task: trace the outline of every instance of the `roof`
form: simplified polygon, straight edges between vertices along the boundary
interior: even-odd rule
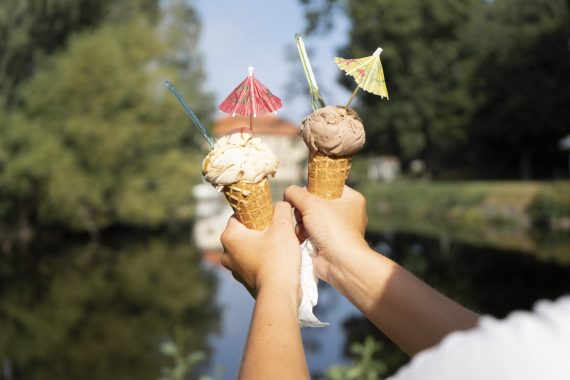
[[[205,262],[209,263],[214,266],[219,267],[221,267],[221,260],[222,252],[214,250],[207,250],[202,252],[202,258]]]
[[[300,128],[297,127],[292,123],[274,115],[262,115],[254,118],[253,122],[255,135],[283,135],[296,136],[300,134]],[[233,117],[229,116],[217,121],[214,125],[213,131],[215,136],[219,137],[241,128],[249,128],[250,118],[247,116],[237,116]]]

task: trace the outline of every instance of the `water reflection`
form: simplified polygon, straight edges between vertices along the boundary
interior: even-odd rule
[[[371,213],[370,217],[369,228],[371,232],[384,235],[387,239],[395,232],[412,236],[429,237],[435,239],[442,245],[442,249],[446,250],[446,244],[453,242],[458,242],[474,246],[479,246],[491,249],[508,250],[531,255],[537,259],[549,261],[553,260],[563,263],[570,263],[570,233],[562,231],[544,231],[503,224],[475,224],[465,225],[441,221],[427,221],[423,219],[411,219],[385,218],[380,215]]]
[[[207,336],[218,329],[218,312],[212,300],[216,291],[216,283],[213,274],[201,267],[198,255],[185,240],[162,238],[147,239],[122,237],[96,246],[86,246],[81,242],[43,247],[25,255],[16,255],[0,257],[0,355],[4,361],[4,368],[15,379],[157,379],[163,366],[170,364],[158,350],[162,342],[172,341],[186,352],[209,351]]]
[[[34,249],[27,255],[15,254],[0,257],[0,357],[6,379],[158,379],[162,369],[173,366],[172,358],[164,356],[159,349],[166,342],[172,342],[181,354],[203,352],[207,360],[187,376],[190,380],[204,373],[215,379],[234,379],[238,370],[253,307],[253,300],[225,269],[212,265],[218,260],[214,254],[202,256],[188,239],[164,236],[149,238],[122,234],[92,247],[84,242],[68,242],[64,245],[51,244]],[[570,291],[570,251],[561,251],[550,258],[543,255],[491,247],[487,244],[473,244],[445,235],[437,237],[391,231],[370,233],[366,237],[371,244],[447,295],[476,310],[501,317],[514,309],[528,309],[539,298],[555,298]],[[353,342],[361,342],[370,334],[383,343],[378,355],[392,372],[409,359],[360,315],[359,311],[327,284],[321,282],[319,304],[315,314],[332,325],[323,329],[304,329],[302,333],[310,371],[317,378],[332,365],[347,363],[351,360],[348,349]]]

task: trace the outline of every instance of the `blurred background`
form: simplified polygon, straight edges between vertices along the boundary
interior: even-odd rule
[[[368,141],[354,161],[349,183],[367,196],[370,220],[366,238],[379,253],[388,256],[452,298],[481,313],[504,317],[513,309],[530,309],[537,299],[554,299],[570,291],[570,2],[562,0],[305,0],[288,2],[179,0],[7,0],[0,2],[0,362],[2,379],[234,379],[249,326],[253,300],[219,264],[219,235],[231,213],[220,195],[201,179],[200,165],[208,147],[162,82],[171,80],[216,137],[242,122],[218,112],[216,106],[246,75],[248,66],[255,66],[257,78],[284,100],[280,114],[256,119],[260,134],[278,154],[282,165],[272,185],[277,200],[287,184],[304,182],[307,151],[298,132],[301,119],[311,111],[307,86],[294,43],[294,33],[302,32],[326,104],[345,104],[354,84],[335,67],[333,57],[367,57],[380,45],[390,101],[361,92],[353,104],[364,121]],[[317,379],[384,378],[410,359],[366,321],[354,307],[323,282],[316,314],[331,327],[302,330],[310,372]]]

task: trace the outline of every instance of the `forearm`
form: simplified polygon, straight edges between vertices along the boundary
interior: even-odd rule
[[[245,353],[240,373],[239,379],[308,379],[309,377],[304,354],[298,320],[298,301],[295,292],[284,292],[281,288],[276,287],[272,288],[262,288],[258,294]]]
[[[473,328],[476,324],[479,316],[441,294],[389,259],[367,248],[361,248],[351,254],[348,260],[337,267],[343,270],[333,270],[332,280],[333,285],[352,302],[384,333],[406,352],[411,355],[436,344],[446,335],[452,331]]]

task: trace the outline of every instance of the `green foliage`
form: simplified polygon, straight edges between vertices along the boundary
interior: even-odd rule
[[[3,219],[16,223],[16,217],[30,217],[34,206],[38,206],[37,212],[50,214],[52,209],[57,213],[49,217],[65,219],[70,225],[80,225],[87,213],[89,205],[103,207],[103,200],[95,193],[75,161],[73,153],[58,137],[43,128],[35,122],[26,121],[20,117],[14,117],[0,129],[3,137],[1,143],[4,153],[0,160],[0,194],[14,203],[4,209]],[[100,225],[105,221],[97,221]],[[18,210],[20,214],[14,215]]]
[[[68,0],[34,1],[6,0],[0,6],[0,99],[4,100],[1,104],[11,106],[17,105],[18,86],[35,73],[36,67],[46,56],[65,48],[68,38],[74,33],[81,30],[89,30],[97,26],[104,21],[123,22],[141,12],[154,19],[158,16],[159,1],[155,0]]]
[[[528,214],[529,209],[535,200],[540,189],[551,187],[549,183],[481,182],[440,182],[436,183],[424,182],[402,181],[389,184],[378,184],[370,183],[364,184],[359,188],[366,196],[371,207],[370,214],[372,219],[377,218],[381,219],[389,215],[396,218],[403,218],[423,220],[437,220],[475,226],[483,224],[494,225],[528,226],[530,218]]]
[[[535,199],[529,207],[529,212],[533,219],[537,224],[549,226],[558,219],[558,220],[565,219],[570,220],[570,182],[556,182],[546,186],[541,186],[541,187]]]
[[[550,175],[557,166],[561,169],[567,167],[564,155],[559,151],[557,141],[570,132],[570,110],[565,105],[570,103],[570,52],[568,48],[569,24],[568,10],[561,0],[544,0],[528,2],[520,0],[503,0],[480,6],[464,33],[466,42],[477,55],[473,76],[475,80],[471,87],[477,100],[477,111],[469,128],[470,141],[480,156],[471,158],[471,163],[477,163],[492,167],[510,167],[523,178]]]
[[[353,343],[349,350],[356,358],[355,362],[350,366],[334,366],[327,370],[327,378],[331,380],[377,380],[387,373],[387,366],[380,360],[374,357],[381,348],[381,343],[376,341],[372,337],[368,336],[363,343]]]
[[[457,36],[458,28],[465,23],[474,4],[472,0],[449,1],[445,0],[431,0],[418,2],[414,0],[377,0],[364,2],[348,1],[345,6],[347,15],[353,26],[350,32],[350,42],[339,54],[345,57],[358,57],[370,55],[380,43],[383,49],[382,58],[390,96],[390,101],[382,101],[375,95],[365,95],[357,109],[366,122],[367,134],[367,149],[379,153],[396,155],[407,160],[417,157],[422,157],[431,160],[434,155],[465,140],[465,131],[460,128],[469,118],[469,97],[466,88],[461,87],[466,73],[460,58],[465,55],[465,47]],[[343,77],[343,84],[350,88],[354,86],[351,80]]]
[[[368,152],[397,155],[406,163],[415,158],[425,159],[428,171],[445,175],[444,169],[462,169],[462,176],[493,177],[539,176],[550,177],[567,165],[564,156],[558,152],[555,142],[570,131],[570,108],[564,105],[570,103],[570,63],[568,47],[568,6],[561,0],[493,0],[372,0],[368,1],[302,0],[305,5],[309,31],[330,27],[338,10],[342,9],[351,22],[349,43],[338,53],[346,58],[370,55],[379,44],[384,48],[382,56],[390,98],[388,102],[371,95],[362,96],[356,108],[366,122]],[[353,80],[339,74],[340,81],[348,88],[354,88]]]
[[[416,235],[431,236],[448,242],[452,240],[478,246],[487,246],[509,250],[523,251],[538,257],[542,260],[568,262],[568,229],[570,225],[570,185],[569,181],[551,182],[491,182],[437,182],[402,181],[389,184],[361,183],[358,188],[367,199],[370,232],[399,231]]]
[[[567,181],[553,182],[440,182],[436,183],[424,182],[403,181],[390,184],[363,183],[359,188],[365,195],[371,208],[369,212],[372,224],[378,219],[382,219],[387,216],[415,220],[429,219],[476,226],[483,224],[490,226],[506,225],[527,227],[531,224],[538,226],[548,226],[553,219],[570,218],[570,185]]]
[[[188,353],[184,353],[185,342],[187,334],[181,329],[177,329],[175,332],[176,341],[170,340],[164,341],[160,347],[161,353],[167,357],[173,362],[173,366],[166,366],[161,369],[161,373],[160,380],[185,380],[190,378],[200,380],[211,380],[212,378],[208,376],[202,376],[197,378],[199,371],[196,371],[201,364],[207,361],[206,353],[202,351],[195,351]]]
[[[196,49],[199,26],[195,12],[181,1],[162,2],[160,17],[155,25],[143,14],[112,18],[94,29],[73,35],[58,53],[42,60],[29,80],[18,88],[20,105],[4,114],[0,128],[0,214],[8,227],[54,225],[95,234],[99,229],[118,224],[154,228],[168,224],[188,222],[193,214],[190,198],[190,184],[199,179],[202,146],[176,100],[170,97],[163,84],[164,79],[172,79],[184,93],[198,114],[207,122],[212,99],[201,91],[203,76]],[[191,51],[179,54],[182,47]]]

